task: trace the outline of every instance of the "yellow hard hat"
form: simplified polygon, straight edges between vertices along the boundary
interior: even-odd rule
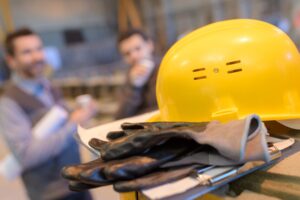
[[[157,97],[160,113],[159,120],[174,121],[194,121],[199,122],[215,120],[226,121],[234,119],[240,119],[252,113],[258,114],[262,120],[279,120],[300,118],[300,58],[297,48],[291,40],[283,31],[272,25],[262,21],[246,19],[238,19],[219,22],[208,25],[192,32],[173,45],[164,57],[160,67],[157,82]]]

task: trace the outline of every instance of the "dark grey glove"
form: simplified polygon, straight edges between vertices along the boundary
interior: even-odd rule
[[[203,131],[205,128],[205,123],[183,123],[161,122],[157,122],[155,123],[132,123],[134,124],[126,123],[122,124],[123,131],[111,132],[108,135],[109,138],[114,140],[108,142],[102,141],[98,139],[94,138],[90,140],[89,145],[100,152],[103,160],[113,160],[123,158],[134,155],[140,154],[158,144],[162,144],[172,138],[180,138],[191,139],[185,131],[188,129],[192,129],[199,132]]]
[[[111,132],[108,137],[112,141],[106,142],[96,139],[90,140],[90,145],[101,152],[102,158],[89,163],[64,168],[63,173],[64,177],[73,181],[73,189],[87,188],[91,186],[100,186],[115,183],[115,188],[120,191],[128,191],[140,187],[148,187],[147,181],[155,179],[154,183],[159,183],[172,180],[173,175],[168,176],[172,179],[163,178],[159,172],[164,171],[172,166],[172,170],[176,170],[180,167],[188,168],[195,165],[208,164],[227,165],[228,163],[239,164],[251,160],[262,160],[267,161],[270,157],[265,139],[265,131],[259,118],[255,115],[251,115],[244,120],[237,120],[222,124],[214,120],[208,124],[198,123],[175,123],[169,122],[122,124],[123,131]],[[212,163],[210,155],[214,155],[219,158]],[[158,175],[146,175],[158,170]],[[213,154],[206,152],[207,148],[211,148]],[[81,187],[78,183],[84,183]]]
[[[172,139],[162,145],[155,146],[147,152],[137,156],[134,156],[123,159],[105,162],[100,158],[94,161],[88,163],[70,166],[63,168],[62,173],[63,177],[69,180],[80,182],[92,185],[96,185],[100,186],[109,184],[117,180],[124,180],[133,179],[141,176],[151,172],[157,168],[161,165],[182,155],[196,148],[197,145],[198,144],[191,140],[187,140],[183,142],[175,139]]]

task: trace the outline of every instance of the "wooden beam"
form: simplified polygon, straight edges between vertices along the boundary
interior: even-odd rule
[[[5,37],[5,33],[3,28],[0,26],[0,44],[3,44],[3,41]]]
[[[2,27],[0,27],[0,43],[1,45],[4,39],[5,35],[5,34]]]
[[[134,0],[126,0],[126,4],[127,10],[126,8],[127,14],[128,16],[131,24],[133,28],[137,28],[140,29],[142,28],[142,24],[140,16],[141,16],[138,11],[136,6],[134,2]]]
[[[119,0],[118,3],[118,26],[119,32],[123,32],[127,30],[128,30],[128,24],[126,12],[126,6],[125,8],[126,3],[125,0]]]
[[[4,26],[4,28],[6,32],[11,31],[14,29],[14,25],[11,13],[11,9],[9,0],[0,0],[0,9],[2,14]]]
[[[142,28],[142,24],[140,14],[135,4],[134,0],[119,0],[118,3],[118,22],[119,32],[121,32],[125,31],[129,29],[129,25],[134,28],[138,28],[138,29]]]
[[[168,21],[167,14],[165,6],[167,6],[167,4],[166,3],[161,1],[162,0],[156,0],[152,2],[156,10],[155,19],[155,21],[157,29],[156,33],[158,36],[159,52],[162,53],[168,48],[168,40],[169,42],[168,32],[167,27],[168,29]]]

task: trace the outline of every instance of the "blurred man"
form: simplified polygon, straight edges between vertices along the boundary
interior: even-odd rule
[[[127,81],[123,93],[120,107],[117,113],[116,118],[118,119],[128,117],[157,109],[156,96],[155,92],[156,78],[158,70],[159,60],[155,58],[153,54],[154,48],[152,40],[143,32],[138,30],[131,30],[122,34],[121,34],[118,40],[118,47],[121,54],[124,60],[129,66],[129,70],[127,76]]]
[[[33,200],[56,199],[90,199],[89,193],[71,193],[68,188],[67,183],[61,178],[60,171],[62,167],[71,164],[80,162],[78,147],[72,135],[76,132],[76,124],[80,124],[86,122],[93,115],[92,106],[89,106],[75,110],[70,115],[69,120],[60,126],[58,130],[44,138],[36,138],[32,131],[34,127],[53,106],[62,104],[59,94],[44,77],[45,60],[42,41],[39,36],[29,29],[20,29],[8,35],[5,41],[6,53],[6,60],[12,72],[12,77],[5,86],[3,95],[0,99],[0,133],[4,135],[5,140],[22,168],[22,179],[27,190],[28,196]]]

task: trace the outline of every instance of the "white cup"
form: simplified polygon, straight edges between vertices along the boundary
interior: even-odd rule
[[[151,75],[153,70],[154,70],[155,64],[152,60],[148,59],[142,59],[138,64],[139,66],[144,68],[145,69],[145,73],[143,76],[139,76],[133,77],[131,79],[132,86],[133,85],[137,87],[141,87],[145,85],[149,79]]]
[[[92,101],[92,99],[91,95],[87,94],[82,95],[78,96],[77,95],[75,102],[76,100],[77,105],[81,107],[85,107],[89,106]]]

